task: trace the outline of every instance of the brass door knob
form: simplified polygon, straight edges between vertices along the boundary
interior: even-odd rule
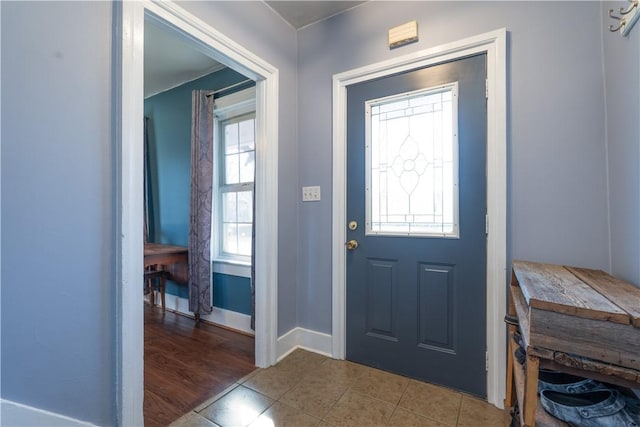
[[[345,244],[348,250],[354,250],[358,247],[358,243],[357,241],[352,239],[352,240],[347,241]]]

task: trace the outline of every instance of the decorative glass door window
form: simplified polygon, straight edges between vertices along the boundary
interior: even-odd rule
[[[366,102],[366,235],[391,235],[459,238],[458,209],[458,160],[457,81],[450,84]]]

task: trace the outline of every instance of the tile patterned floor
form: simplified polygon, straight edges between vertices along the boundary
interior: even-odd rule
[[[172,427],[224,427],[231,426],[274,427],[289,426],[293,427],[390,426],[406,427],[411,426],[439,427],[446,426],[492,427],[508,425],[508,417],[506,413],[479,399],[441,387],[345,361],[340,361],[302,350],[296,350],[275,366],[255,371],[222,393],[171,424]]]

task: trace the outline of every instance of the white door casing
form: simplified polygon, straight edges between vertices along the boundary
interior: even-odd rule
[[[226,36],[170,1],[156,2],[146,0],[134,2],[113,2],[114,41],[113,124],[115,147],[114,174],[115,178],[116,230],[114,243],[116,279],[116,362],[117,424],[126,426],[143,425],[143,309],[139,284],[143,275],[143,126],[143,73],[144,27],[145,19],[153,19],[191,41],[196,49],[256,81],[256,215],[254,220],[256,229],[256,330],[255,353],[257,366],[266,367],[276,363],[277,313],[277,298],[278,138],[278,70]]]
[[[335,358],[344,359],[346,342],[346,256],[344,245],[346,238],[346,116],[347,86],[365,81],[479,53],[487,53],[487,218],[488,224],[487,247],[487,320],[487,400],[499,408],[503,407],[506,366],[506,331],[503,321],[506,310],[506,286],[507,282],[506,249],[506,199],[507,195],[506,132],[506,28],[490,32],[333,75],[333,144],[332,249],[332,353]]]

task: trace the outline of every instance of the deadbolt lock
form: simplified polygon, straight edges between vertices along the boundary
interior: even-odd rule
[[[348,225],[348,228],[353,231],[357,229],[358,228],[358,224],[357,221],[350,221]]]

